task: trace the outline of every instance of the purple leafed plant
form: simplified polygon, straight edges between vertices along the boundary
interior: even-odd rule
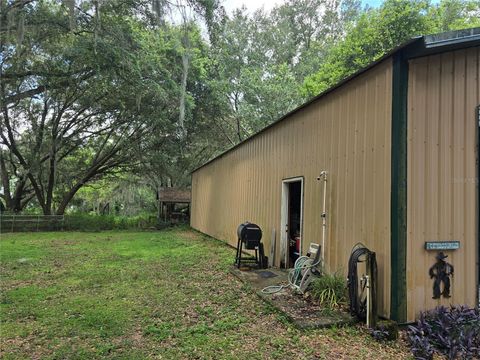
[[[398,325],[396,322],[389,320],[379,320],[375,328],[371,329],[370,332],[371,336],[376,340],[380,342],[387,341],[394,341],[398,339]]]
[[[429,311],[421,313],[420,317],[416,325],[408,327],[408,335],[411,348],[413,354],[416,359],[423,359],[427,360],[432,359],[435,352],[444,356],[448,359],[480,359],[480,313],[478,309],[474,309],[464,306],[453,306],[449,308],[441,306]]]
[[[370,332],[371,336],[376,340],[380,342],[385,341],[388,337],[388,331],[383,328],[379,327],[380,328],[372,329]]]

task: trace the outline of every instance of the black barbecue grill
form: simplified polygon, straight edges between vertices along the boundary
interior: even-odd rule
[[[242,264],[248,265],[255,264],[259,268],[266,268],[268,261],[264,254],[264,248],[261,241],[262,237],[262,232],[259,226],[250,222],[246,222],[239,225],[237,229],[237,234],[238,238],[235,264],[239,269]],[[242,252],[244,248],[247,250],[255,250],[255,256],[242,257]]]

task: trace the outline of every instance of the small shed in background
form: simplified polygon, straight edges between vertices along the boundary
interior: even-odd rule
[[[189,221],[190,215],[191,191],[190,189],[171,187],[161,188],[159,195],[159,218],[165,221],[176,222],[185,222]]]

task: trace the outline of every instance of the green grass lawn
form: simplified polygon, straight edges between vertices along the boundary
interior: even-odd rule
[[[220,242],[186,229],[159,232],[106,232],[92,233],[74,232],[2,234],[0,242],[1,259],[0,328],[0,357],[4,359],[86,359],[101,358],[124,359],[285,359],[300,358],[313,359],[404,358],[408,356],[406,349],[398,344],[379,345],[358,327],[312,331],[298,331],[228,272],[228,268],[233,262],[234,250]]]

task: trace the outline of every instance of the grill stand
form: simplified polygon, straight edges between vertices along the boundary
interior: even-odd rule
[[[264,269],[268,267],[267,264],[268,261],[264,254],[264,248],[263,243],[260,242],[259,244],[251,248],[247,244],[246,249],[251,250],[255,250],[255,256],[242,257],[242,254],[244,242],[239,237],[238,239],[236,253],[235,266],[239,269],[242,263],[246,265],[249,264],[254,264],[260,269]]]

